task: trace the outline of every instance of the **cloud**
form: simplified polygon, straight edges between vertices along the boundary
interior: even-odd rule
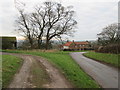
[[[96,39],[96,34],[102,31],[102,28],[109,24],[116,22],[117,22],[118,18],[118,13],[117,15],[118,10],[117,3],[118,5],[118,0],[97,0],[97,3],[96,0],[51,0],[54,1],[61,2],[64,6],[73,5],[76,12],[75,14],[75,18],[78,22],[78,27],[77,25],[76,33],[74,33],[74,37],[70,38],[72,40],[85,40]],[[18,13],[15,7],[14,0],[1,0],[0,3],[0,35],[14,35],[19,36],[14,30],[14,26],[15,20],[18,15]],[[47,0],[18,0],[24,2],[25,2],[28,8],[28,10],[31,10],[31,7],[32,9],[34,5],[39,3],[41,3]]]
[[[118,18],[117,13],[118,9],[117,11],[117,2],[95,2],[91,3],[79,3],[79,7],[78,5],[76,9],[80,11],[77,14],[77,15],[76,19],[78,20],[78,24],[79,28],[75,34],[76,41],[77,40],[83,40],[94,39],[98,38],[95,36],[100,32],[102,31],[102,28],[109,24],[116,22],[117,22]]]

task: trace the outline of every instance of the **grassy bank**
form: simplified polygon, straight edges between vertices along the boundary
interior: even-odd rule
[[[102,62],[104,62],[112,65],[116,67],[120,67],[120,63],[117,63],[120,62],[120,61],[118,58],[120,57],[120,54],[111,54],[103,53],[91,52],[87,52],[89,53],[84,53],[85,56],[99,61]],[[118,61],[118,60],[119,60],[119,61]]]
[[[22,63],[22,60],[19,58],[14,56],[8,55],[2,55],[2,87],[5,88],[7,87],[10,82],[13,78],[14,74],[17,72],[20,67]]]
[[[76,62],[69,56],[69,52],[65,52],[61,51],[60,53],[60,51],[54,52],[46,52],[30,51],[12,51],[8,50],[5,52],[17,53],[21,53],[34,55],[41,56],[45,58],[55,65],[60,69],[69,81],[71,81],[71,82],[75,87],[82,88],[97,88],[100,86],[90,77],[80,68],[78,64],[76,64]]]

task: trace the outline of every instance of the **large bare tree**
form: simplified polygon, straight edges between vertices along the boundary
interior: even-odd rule
[[[26,35],[29,40],[29,41],[31,45],[32,48],[33,44],[33,39],[36,38],[38,42],[38,47],[40,48],[42,41],[44,38],[46,41],[46,49],[48,49],[49,45],[51,39],[56,38],[61,38],[62,35],[71,35],[74,31],[74,29],[77,23],[74,19],[73,14],[74,16],[74,11],[73,11],[71,6],[67,7],[63,7],[62,4],[55,2],[44,2],[44,4],[39,6],[36,6],[34,11],[31,13],[24,14],[23,11],[18,11],[20,12],[20,16],[18,20],[17,19],[18,29],[21,30]]]
[[[31,20],[35,27],[34,26],[35,30],[34,36],[36,37],[38,44],[38,48],[41,48],[42,40],[43,40],[43,36],[45,32],[45,25],[46,27],[45,16],[47,14],[44,13],[40,14],[39,11],[40,8],[37,8],[35,13],[32,13],[31,16]]]
[[[59,37],[64,34],[68,35],[72,33],[74,30],[74,28],[77,23],[73,18],[74,10],[73,12],[72,7],[69,7],[71,6],[64,8],[66,7],[62,6],[62,4],[54,2],[45,2],[44,4],[44,8],[45,10],[42,12],[39,12],[42,14],[44,12],[45,13],[46,11],[46,15],[45,19],[46,23],[47,24],[45,28],[46,32],[45,36],[46,38],[46,49],[48,49],[49,41],[55,37]]]

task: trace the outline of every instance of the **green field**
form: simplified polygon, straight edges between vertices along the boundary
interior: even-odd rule
[[[118,59],[120,56],[120,54],[111,54],[103,53],[91,52],[87,52],[89,53],[84,53],[85,56],[96,60],[110,64],[117,67],[120,67],[120,63],[117,62],[120,62],[120,61],[117,60],[120,60],[120,59]]]
[[[2,87],[5,88],[7,87],[13,78],[15,74],[18,70],[22,64],[22,62],[23,60],[17,57],[10,55],[2,55]]]
[[[54,52],[47,52],[31,51],[17,51],[17,50],[15,51],[5,50],[6,52],[17,53],[21,53],[34,55],[41,56],[45,58],[55,65],[56,67],[60,69],[68,80],[72,83],[74,87],[83,88],[99,88],[99,85],[89,76],[80,68],[78,64],[76,64],[76,62],[70,57],[69,52],[65,52],[61,51],[60,53],[60,51]]]

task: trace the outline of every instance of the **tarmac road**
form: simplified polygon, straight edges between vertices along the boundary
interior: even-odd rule
[[[111,67],[107,65],[101,63],[88,58],[83,56],[82,54],[86,52],[72,52],[74,53],[70,53],[70,54],[74,60],[78,63],[83,70],[92,77],[95,81],[99,83],[99,85],[103,88],[118,88],[118,69],[113,67]]]

